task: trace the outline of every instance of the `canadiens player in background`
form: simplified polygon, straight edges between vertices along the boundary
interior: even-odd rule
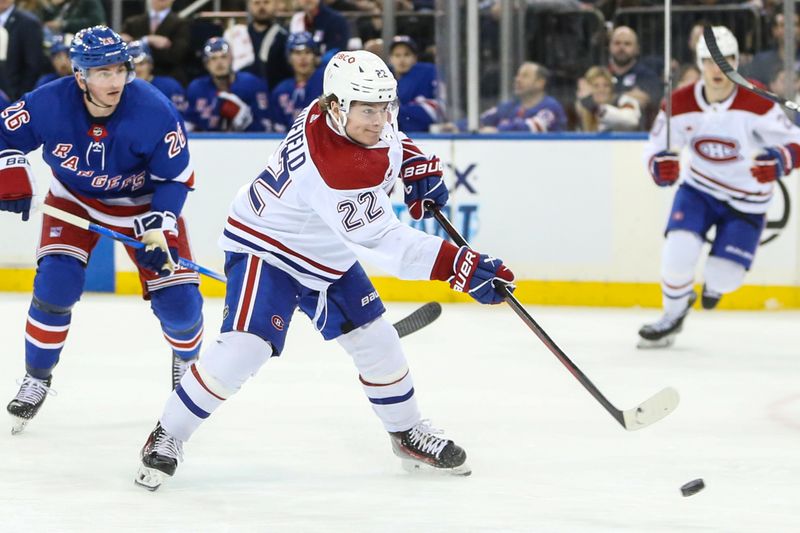
[[[643,157],[655,183],[660,186],[671,186],[683,177],[675,196],[666,231],[661,268],[664,315],[656,322],[640,328],[640,347],[663,347],[671,345],[696,297],[693,287],[695,268],[700,258],[705,237],[713,226],[716,233],[703,271],[702,307],[713,310],[723,295],[739,289],[754,259],[777,180],[789,174],[800,165],[800,131],[775,104],[737,86],[726,77],[712,59],[702,36],[697,47],[697,62],[702,74],[701,80],[677,91],[672,95],[671,149],[667,150],[666,118],[663,108],[655,122]],[[722,53],[732,65],[737,66],[739,55],[737,39],[726,27],[714,27],[714,33]],[[684,147],[689,151],[685,166],[680,164],[679,152]]]
[[[76,75],[61,78],[27,94],[0,113],[0,210],[21,213],[23,220],[28,220],[34,191],[34,180],[25,154],[42,145],[42,156],[54,175],[45,203],[138,238],[148,246],[135,251],[126,250],[138,268],[143,290],[173,352],[173,386],[199,352],[203,326],[197,274],[177,267],[178,254],[191,257],[181,210],[195,180],[181,118],[169,101],[149,83],[135,79],[127,45],[109,27],[97,26],[80,31],[71,42],[70,57]],[[19,432],[36,415],[49,390],[56,365],[70,327],[72,309],[83,292],[86,265],[99,236],[44,215],[37,257],[38,263],[25,332],[25,374],[17,396],[7,405],[14,424],[12,432]]]
[[[513,275],[501,260],[452,244],[402,224],[394,214],[388,193],[401,175],[410,216],[420,220],[425,214],[425,204],[443,207],[448,198],[439,158],[425,155],[396,127],[397,83],[385,63],[369,51],[355,51],[337,53],[324,70],[323,95],[301,113],[263,171],[256,179],[242,188],[233,202],[220,244],[226,251],[227,292],[222,333],[185,375],[167,401],[162,416],[144,446],[137,483],[153,490],[175,472],[184,444],[204,421],[272,356],[280,355],[293,313],[299,307],[326,340],[335,339],[354,360],[364,392],[389,435],[394,452],[406,468],[469,475],[465,451],[421,418],[409,369],[396,330],[382,316],[385,308],[358,260],[363,259],[400,278],[442,280],[487,305],[503,301],[492,282],[512,283]]]

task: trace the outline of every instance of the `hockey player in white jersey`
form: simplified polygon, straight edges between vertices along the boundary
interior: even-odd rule
[[[670,186],[683,179],[675,196],[667,227],[661,266],[663,305],[663,316],[657,321],[639,329],[640,347],[665,347],[671,345],[696,297],[693,287],[695,271],[707,233],[714,226],[715,235],[703,272],[702,307],[713,310],[723,295],[739,289],[754,259],[777,180],[787,175],[800,164],[800,130],[787,118],[778,105],[737,86],[726,77],[712,59],[705,41],[702,37],[697,45],[697,62],[702,74],[701,80],[674,93],[672,97],[671,150],[665,150],[667,139],[666,116],[663,109],[654,123],[644,155],[646,165],[657,186]],[[739,59],[738,41],[726,27],[714,27],[714,33],[722,54],[735,67]],[[680,165],[679,151],[684,147],[688,150],[687,164]]]
[[[499,260],[410,228],[395,217],[388,194],[398,177],[402,175],[406,202],[413,218],[426,217],[426,204],[442,207],[448,200],[440,159],[424,155],[396,126],[396,80],[382,60],[367,51],[355,51],[337,53],[325,69],[323,95],[301,113],[259,177],[240,190],[231,207],[221,243],[226,253],[227,289],[222,334],[191,368],[167,401],[162,416],[142,449],[142,463],[135,482],[152,490],[175,472],[183,445],[205,419],[244,384],[272,356],[280,355],[293,312],[299,306],[326,340],[335,339],[352,356],[365,394],[389,435],[394,452],[408,469],[422,469],[463,475],[470,474],[465,451],[420,417],[411,375],[395,329],[382,316],[385,307],[357,260],[363,259],[400,278],[442,280],[488,305],[503,301],[492,282],[513,283],[513,273]]]

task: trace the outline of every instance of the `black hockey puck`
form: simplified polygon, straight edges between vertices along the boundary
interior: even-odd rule
[[[685,497],[693,495],[702,490],[705,486],[703,479],[699,478],[691,481],[683,485],[680,490],[683,496]]]

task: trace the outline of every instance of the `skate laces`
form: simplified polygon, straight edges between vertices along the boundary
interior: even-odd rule
[[[173,373],[173,381],[176,385],[179,382],[190,366],[197,361],[196,357],[190,360],[184,360],[176,356],[173,356],[173,365],[172,369]]]
[[[438,458],[441,451],[445,448],[449,441],[445,439],[435,436],[445,433],[441,430],[431,427],[430,421],[426,419],[421,421],[409,430],[408,435],[409,440],[414,447],[423,452]]]
[[[23,403],[37,405],[43,401],[44,397],[48,394],[57,395],[56,391],[51,389],[44,380],[38,379],[26,374],[26,376],[17,382],[21,387],[15,398],[17,400]]]
[[[182,444],[181,441],[173,437],[162,428],[160,426],[156,431],[150,453],[154,452],[160,455],[166,456],[183,462]]]

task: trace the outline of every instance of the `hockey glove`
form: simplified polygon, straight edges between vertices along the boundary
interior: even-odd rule
[[[665,150],[657,153],[651,158],[649,170],[654,181],[659,187],[671,186],[678,180],[680,169],[679,157],[677,153]]]
[[[0,153],[0,211],[8,211],[22,214],[22,221],[28,221],[31,203],[35,190],[35,183],[27,157],[22,152],[15,150],[5,150]]]
[[[154,272],[161,276],[167,276],[178,268],[178,252],[177,237],[178,233],[176,216],[172,213],[168,212],[151,212],[134,219],[134,228],[135,234],[146,247],[135,250],[135,256],[139,265],[146,269]]]
[[[413,219],[418,220],[431,217],[432,213],[427,210],[427,206],[440,208],[446,205],[449,198],[449,193],[444,183],[443,176],[443,167],[439,158],[435,156],[426,156],[409,138],[402,140],[404,157],[400,173],[404,186],[404,200]]]
[[[466,292],[481,304],[499,304],[505,299],[495,288],[494,283],[503,283],[511,293],[516,288],[513,284],[514,278],[513,272],[505,266],[500,259],[476,252],[466,246],[462,246],[456,255],[453,267],[455,272],[448,280],[452,289],[459,292]]]
[[[754,164],[751,168],[751,173],[754,178],[761,183],[768,183],[787,175],[800,163],[800,145],[793,143],[785,145],[769,147],[765,148],[763,152],[756,156],[754,160]]]
[[[233,131],[244,131],[249,127],[253,120],[251,108],[235,94],[227,92],[218,92],[219,111],[220,117],[227,121]]]

